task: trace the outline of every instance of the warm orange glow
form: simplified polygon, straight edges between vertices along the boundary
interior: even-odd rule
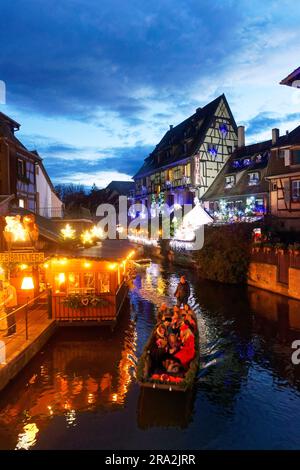
[[[67,264],[68,260],[65,258],[61,258],[63,259],[59,259],[59,264],[63,265]]]
[[[48,263],[44,263],[44,268],[47,269],[49,268],[49,264]]]
[[[24,241],[28,240],[29,236],[28,232],[24,227],[21,221],[21,217],[18,215],[16,216],[6,216],[5,219],[6,225],[4,231],[5,232],[11,234],[12,240],[14,242],[20,241]]]
[[[64,239],[75,239],[76,235],[76,230],[72,228],[70,224],[66,224],[64,228],[61,229],[61,233]]]
[[[34,289],[34,285],[32,277],[24,277],[22,281],[21,288],[23,290],[30,290]]]
[[[103,231],[100,227],[96,226],[95,227],[94,225],[90,231],[91,235],[95,238],[102,238],[103,236]]]
[[[26,270],[28,267],[28,265],[26,264],[23,264],[19,265],[19,268],[22,270]]]
[[[115,270],[117,268],[118,264],[116,263],[110,263],[108,267],[109,267],[110,270]]]
[[[128,254],[126,259],[130,259],[134,256],[135,252],[135,250],[133,250],[128,253],[130,254]]]
[[[87,262],[84,262],[83,266],[84,264],[84,268],[89,268],[93,265],[91,263],[86,261]]]
[[[80,237],[83,244],[92,244],[94,241],[94,237],[90,231],[88,230],[87,230],[83,232]]]
[[[61,284],[65,283],[66,277],[65,278],[65,273],[60,273],[59,272],[58,277],[59,284]]]

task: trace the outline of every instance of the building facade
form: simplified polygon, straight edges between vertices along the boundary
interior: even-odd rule
[[[36,199],[35,195],[36,191],[35,166],[37,162],[37,157],[25,148],[25,147],[16,137],[14,133],[20,129],[20,124],[10,118],[4,114],[0,112],[0,159],[1,163],[0,176],[0,195],[15,195],[12,204],[18,207],[27,209],[34,212],[36,211]]]
[[[267,178],[269,183],[270,199],[270,214],[276,218],[283,229],[291,230],[292,229],[300,230],[300,125],[290,133],[279,138],[277,143],[272,150],[272,158],[269,166]]]
[[[0,112],[0,196],[13,196],[10,200],[10,207],[24,209],[45,217],[62,216],[62,203],[56,195],[53,185],[40,157],[36,151],[29,151],[17,138],[15,134],[20,128],[20,124],[4,114]]]
[[[203,197],[204,207],[214,218],[216,222],[223,222],[260,217],[268,211],[268,199],[269,185],[265,178],[267,174],[271,154],[272,140],[270,140],[246,146],[245,141],[244,126],[238,127],[238,146],[230,157],[220,173]]]
[[[288,229],[292,226],[298,227],[300,212],[300,126],[289,133],[280,137],[278,129],[272,129],[272,136],[270,140],[245,146],[244,129],[241,125],[238,129],[238,146],[212,185],[203,197],[204,207],[214,218],[215,222],[228,222],[260,218],[267,214],[271,215],[277,218],[281,226]]]
[[[195,197],[201,199],[220,171],[237,144],[237,127],[226,98],[224,94],[202,108],[198,108],[194,114],[184,121],[176,126],[172,126],[152,152],[145,160],[143,165],[134,177],[135,184],[134,197],[134,202],[141,202],[154,212],[164,203],[171,205],[182,205],[194,202]]]

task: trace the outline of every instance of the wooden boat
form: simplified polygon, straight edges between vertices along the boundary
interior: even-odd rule
[[[142,354],[139,360],[137,368],[137,377],[139,385],[142,387],[160,390],[176,391],[185,392],[192,389],[198,372],[199,362],[199,331],[196,316],[194,315],[196,325],[196,329],[194,333],[195,337],[195,354],[194,359],[190,362],[188,370],[183,375],[181,374],[176,375],[167,373],[155,374],[155,378],[152,377],[152,361],[150,351],[152,345],[156,339],[156,330],[159,323],[156,324],[145,346]],[[160,378],[156,376],[160,374]]]
[[[152,260],[149,258],[144,258],[146,259],[142,259],[134,260],[134,263],[136,267],[146,267],[150,265]]]

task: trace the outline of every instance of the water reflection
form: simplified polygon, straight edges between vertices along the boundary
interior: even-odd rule
[[[291,342],[300,336],[300,315],[299,302],[253,288],[230,286],[197,280],[190,271],[152,263],[149,267],[139,270],[130,292],[130,304],[120,317],[116,331],[112,334],[108,329],[93,329],[61,330],[13,383],[0,394],[0,448],[7,449],[52,448],[140,448],[167,449],[176,445],[177,449],[223,448],[298,448],[300,440],[300,428],[295,421],[300,405],[300,366],[296,367],[291,364]],[[191,285],[191,303],[196,313],[200,334],[201,363],[196,385],[191,394],[181,394],[150,390],[140,390],[135,381],[135,366],[156,321],[155,306],[165,301],[175,302],[173,295],[181,273],[185,274]]]
[[[10,385],[0,397],[0,427],[14,434],[18,431],[17,443],[13,447],[26,450],[35,445],[38,432],[45,428],[53,417],[59,415],[65,416],[66,428],[77,426],[77,414],[86,411],[94,411],[100,409],[116,409],[123,406],[127,395],[130,384],[135,375],[136,355],[135,357],[136,339],[135,323],[131,318],[127,309],[122,321],[114,333],[102,329],[66,330],[60,331],[47,347],[45,353],[40,355],[31,366],[25,369],[27,377],[26,387],[20,387],[20,377]],[[0,448],[6,448],[8,436],[3,440],[0,435]]]

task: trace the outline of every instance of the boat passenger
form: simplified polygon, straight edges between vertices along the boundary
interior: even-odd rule
[[[189,328],[185,323],[180,329],[180,334],[181,346],[179,350],[174,356],[174,358],[177,358],[185,369],[187,369],[189,364],[194,357],[195,355],[195,339],[193,334]]]
[[[196,323],[192,315],[191,311],[187,311],[189,312],[185,315],[184,323],[190,328],[190,330],[194,333],[196,329]]]
[[[190,287],[188,282],[186,281],[185,276],[181,276],[174,295],[177,299],[177,305],[179,308],[182,304],[184,305],[188,303],[188,301],[190,294]]]
[[[180,327],[182,323],[182,320],[180,316],[176,310],[173,314],[171,324],[172,333],[176,335],[178,335],[180,330]]]
[[[160,318],[162,318],[163,315],[167,313],[168,313],[168,307],[166,303],[162,303],[162,304],[159,309],[158,316]]]
[[[171,333],[168,337],[167,352],[171,355],[175,354],[178,350],[179,348],[178,339],[176,335],[177,334]]]

